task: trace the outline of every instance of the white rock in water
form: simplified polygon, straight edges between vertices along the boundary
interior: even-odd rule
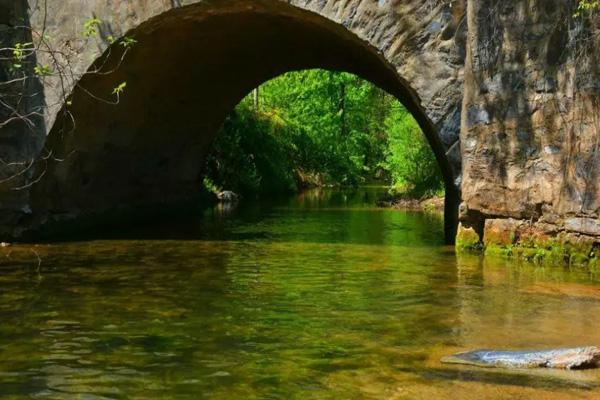
[[[519,351],[491,350],[485,349],[468,352],[459,353],[442,358],[442,363],[459,364],[464,364],[485,367],[516,368],[546,368],[569,369],[577,369],[598,368],[600,361],[600,349],[594,346],[571,348],[566,348],[543,350],[533,350]]]
[[[235,202],[239,201],[240,196],[232,191],[222,191],[217,194],[217,196],[218,200],[224,202]]]

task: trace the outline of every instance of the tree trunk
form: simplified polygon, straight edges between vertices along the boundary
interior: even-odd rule
[[[340,93],[340,106],[341,128],[341,136],[344,137],[346,136],[347,127],[346,120],[346,86],[345,82],[341,82]]]
[[[255,111],[258,111],[259,109],[260,104],[259,103],[259,87],[256,87],[253,91],[253,106]]]

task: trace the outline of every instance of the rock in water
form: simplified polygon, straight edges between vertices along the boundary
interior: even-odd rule
[[[235,203],[239,201],[240,196],[232,191],[224,190],[226,191],[222,191],[217,194],[217,199],[222,202],[225,203]]]
[[[544,350],[510,351],[479,350],[468,352],[459,353],[442,358],[442,363],[463,364],[484,367],[515,368],[545,368],[568,369],[585,369],[598,367],[600,363],[600,348],[591,346],[586,347]]]

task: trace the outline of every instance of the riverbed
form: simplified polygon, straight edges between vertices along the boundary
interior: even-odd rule
[[[0,249],[0,399],[462,399],[600,399],[600,374],[597,370],[579,371],[524,370],[512,371],[440,364],[440,358],[453,352],[483,348],[523,349],[568,346],[600,345],[600,277],[588,270],[538,266],[505,260],[455,255],[453,248],[443,245],[443,219],[437,214],[378,208],[375,204],[383,188],[363,188],[352,190],[320,190],[271,201],[244,199],[238,208],[216,207],[188,218],[107,239],[13,246]]]

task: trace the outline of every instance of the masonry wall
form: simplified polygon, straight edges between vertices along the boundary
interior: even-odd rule
[[[462,204],[461,208],[462,236],[469,237],[465,229],[472,228],[490,251],[500,248],[509,253],[511,246],[551,250],[561,243],[585,243],[582,253],[592,255],[600,234],[600,105],[599,43],[597,18],[574,17],[576,2],[547,0],[529,1],[520,0],[506,1],[484,0],[469,2],[468,13],[469,32],[461,138],[463,162]]]

